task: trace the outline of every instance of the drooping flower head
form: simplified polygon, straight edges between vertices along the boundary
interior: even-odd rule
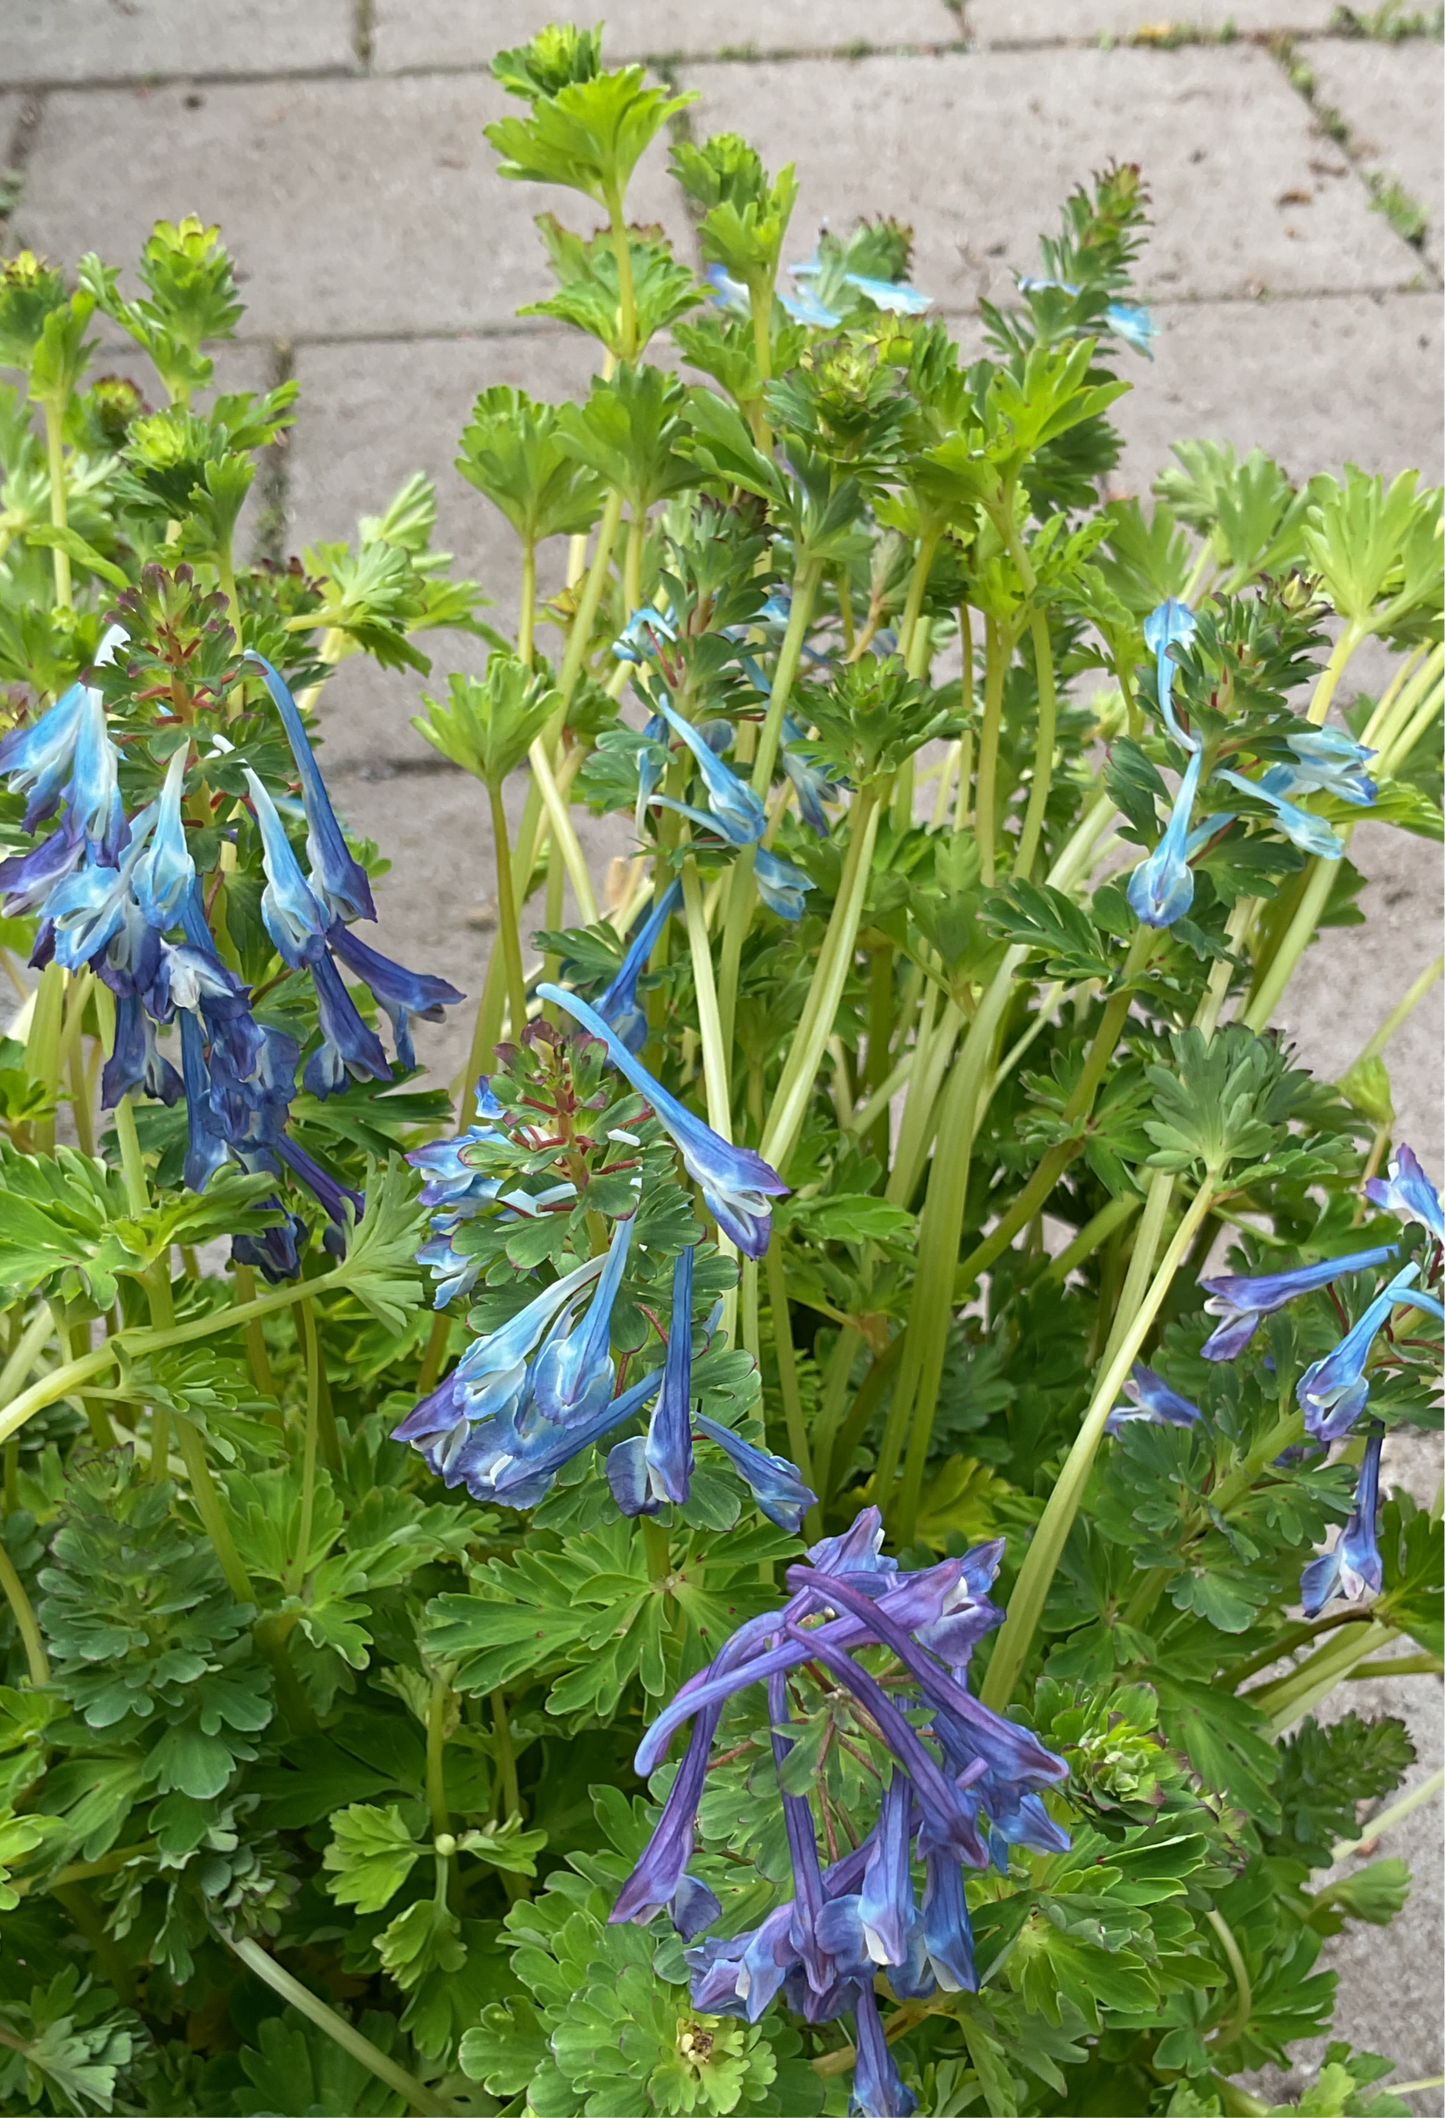
[[[765,1686],[771,1753],[780,1770],[795,1746],[789,1677],[807,1665],[822,1669],[856,1711],[858,1737],[882,1755],[877,1816],[851,1852],[824,1864],[810,1798],[779,1787],[794,1889],[750,1932],[696,1942],[687,1952],[695,2006],[756,2020],[779,1992],[810,2023],[853,2012],[857,2027],[856,2107],[873,2113],[913,2108],[877,2022],[874,1978],[881,1970],[897,1995],[977,1988],[964,1870],[988,1865],[996,1816],[1013,1827],[1021,1801],[1034,1799],[1054,1847],[1069,1843],[1037,1798],[1067,1777],[1067,1767],[1025,1730],[984,1708],[965,1688],[971,1649],[1003,1616],[986,1595],[1000,1554],[997,1544],[913,1573],[880,1554],[882,1518],[869,1508],[843,1536],[823,1539],[788,1573],[789,1601],[780,1609],[746,1621],[647,1732],[634,1762],[642,1774],[658,1766],[673,1730],[691,1719],[694,1732],[650,1843],[618,1896],[612,1919],[644,1921],[673,1904],[688,1870],[710,1751],[726,1701],[753,1684]],[[857,1657],[863,1649],[885,1650],[895,1664],[886,1686]],[[924,1884],[921,1906],[914,1869],[922,1867]]]
[[[1370,1428],[1358,1477],[1354,1507],[1333,1548],[1319,1555],[1305,1567],[1301,1582],[1302,1605],[1306,1618],[1313,1618],[1337,1595],[1354,1602],[1379,1593],[1383,1584],[1383,1565],[1377,1534],[1380,1461],[1385,1431],[1378,1421]]]
[[[1118,1432],[1121,1426],[1134,1421],[1187,1427],[1198,1424],[1204,1418],[1199,1407],[1170,1388],[1161,1376],[1143,1362],[1135,1362],[1128,1378],[1123,1385],[1124,1402],[1111,1411],[1106,1422],[1106,1432]]]
[[[647,1018],[637,1001],[637,983],[666,925],[681,900],[681,883],[675,879],[656,899],[648,915],[630,939],[622,964],[596,1003],[597,1011],[631,1053],[638,1053],[647,1039]]]
[[[1375,1204],[1404,1222],[1425,1227],[1437,1242],[1445,1244],[1445,1204],[1411,1148],[1403,1142],[1391,1158],[1386,1178],[1370,1178],[1364,1186],[1366,1196]]]
[[[1420,1266],[1413,1261],[1405,1265],[1376,1296],[1332,1351],[1306,1368],[1296,1387],[1296,1398],[1305,1416],[1306,1428],[1316,1439],[1327,1443],[1336,1440],[1352,1426],[1367,1403],[1370,1386],[1367,1367],[1375,1339],[1397,1304],[1410,1304],[1437,1316],[1445,1316],[1440,1302],[1414,1285]]]
[[[1158,929],[1172,925],[1189,910],[1194,894],[1194,875],[1189,863],[1190,820],[1202,768],[1202,752],[1196,748],[1192,752],[1173,804],[1168,823],[1156,849],[1130,873],[1126,897],[1138,918],[1144,924]]]
[[[1195,614],[1186,602],[1170,597],[1156,607],[1144,621],[1143,632],[1145,644],[1155,655],[1159,709],[1171,736],[1186,750],[1198,750],[1198,739],[1185,733],[1175,715],[1172,699],[1172,687],[1175,663],[1169,649],[1187,644],[1197,629]]]

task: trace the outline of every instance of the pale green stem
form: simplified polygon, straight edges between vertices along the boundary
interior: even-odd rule
[[[1300,960],[1314,935],[1321,915],[1326,906],[1338,872],[1337,862],[1315,859],[1305,887],[1283,937],[1241,1016],[1245,1026],[1257,1032],[1267,1027]]]
[[[499,940],[505,969],[511,1035],[514,1040],[520,1038],[527,1024],[526,993],[508,827],[500,785],[491,785],[488,789],[494,840],[494,851],[497,880]]]
[[[1029,878],[1038,850],[1051,789],[1056,733],[1057,707],[1052,651],[1045,614],[1035,611],[1031,618],[1039,697],[1039,710],[1031,789],[1013,871],[1016,876]]]
[[[1437,957],[1412,983],[1404,996],[1373,1034],[1355,1061],[1356,1065],[1364,1064],[1382,1053],[1414,1010],[1427,995],[1445,970],[1445,954]]]
[[[630,247],[624,216],[621,190],[609,189],[606,199],[617,262],[619,289],[619,334],[620,358],[626,362],[635,361],[638,353],[638,331],[634,284]]]
[[[1085,1224],[1073,1241],[1054,1258],[1041,1276],[1041,1284],[1060,1284],[1139,1209],[1139,1198],[1128,1195],[1111,1200]]]
[[[321,2030],[387,2086],[403,2096],[420,2118],[456,2118],[457,2106],[430,2089],[381,2050],[285,1970],[256,1941],[220,1935],[232,1952],[283,2000]]]
[[[244,1336],[253,1379],[263,1395],[274,1399],[277,1394],[262,1327],[257,1321],[245,1326]],[[232,1267],[237,1304],[245,1304],[255,1299],[255,1276],[252,1267],[236,1261]]]
[[[767,712],[758,739],[751,772],[751,784],[761,800],[766,801],[781,741],[782,721],[800,663],[822,569],[821,562],[808,559],[801,563],[794,578],[789,620],[774,673]],[[719,1005],[725,1047],[731,1047],[742,950],[752,918],[755,847],[741,847],[733,862],[724,918],[719,981]]]
[[[1433,648],[1426,659],[1412,670],[1407,662],[1396,681],[1388,687],[1371,715],[1361,738],[1362,744],[1377,749],[1386,729],[1399,729],[1415,712],[1418,705],[1445,671],[1445,643]]]
[[[435,1836],[451,1831],[445,1782],[446,1711],[450,1688],[443,1677],[433,1676],[428,1704],[426,1756],[426,1786],[430,1821]]]
[[[536,601],[536,547],[534,538],[526,537],[523,541],[522,564],[522,583],[520,595],[517,651],[520,659],[530,667],[533,661]]]
[[[771,1107],[759,1152],[776,1168],[783,1168],[797,1141],[852,961],[870,875],[870,866],[881,810],[881,786],[872,784],[860,790],[850,812],[850,835],[838,892],[801,1021],[797,1027]]]
[[[647,513],[634,508],[630,518],[625,549],[623,578],[625,608],[628,618],[642,605],[642,562],[647,526]],[[620,669],[626,682],[626,664],[621,664]]]
[[[26,1381],[40,1354],[54,1333],[54,1322],[49,1308],[42,1303],[0,1370],[0,1411],[9,1406],[17,1389]]]
[[[1179,1224],[1145,1296],[1131,1315],[1115,1355],[1105,1362],[1080,1429],[1056,1481],[1023,1562],[980,1694],[986,1704],[1001,1712],[1007,1705],[1028,1655],[1053,1577],[1083,1494],[1107,1420],[1197,1230],[1209,1211],[1215,1194],[1212,1181],[1207,1177]]]
[[[9,1605],[25,1652],[30,1683],[36,1687],[43,1687],[50,1682],[50,1670],[43,1642],[31,1603],[2,1538],[0,1538],[0,1589]]]
[[[60,1083],[60,1046],[66,973],[60,964],[52,962],[44,968],[35,990],[34,1004],[26,1041],[25,1070],[32,1080],[41,1084],[51,1098],[57,1095]],[[54,1110],[30,1122],[30,1136],[36,1152],[53,1154],[55,1139]]]
[[[598,908],[585,856],[573,823],[569,807],[560,790],[549,759],[544,738],[540,738],[531,745],[528,755],[532,770],[551,829],[554,846],[560,851],[583,925],[595,924],[598,918]]]
[[[219,581],[227,606],[228,616],[237,648],[242,645],[242,616],[236,582],[231,541],[228,536],[217,545],[216,564]]]
[[[1374,1843],[1383,1833],[1401,1822],[1440,1793],[1445,1784],[1445,1767],[1431,1774],[1408,1793],[1369,1819],[1360,1837],[1336,1842],[1331,1851],[1331,1863],[1335,1864]]]
[[[43,403],[50,496],[50,519],[53,527],[62,530],[68,528],[63,432],[64,404],[48,398]],[[57,546],[52,551],[56,602],[66,608],[72,605],[72,581],[69,555]]]
[[[1217,2033],[1220,2042],[1227,2044],[1243,2033],[1249,2021],[1253,2002],[1252,1987],[1247,1968],[1233,1931],[1215,1908],[1211,1906],[1206,1910],[1206,1918],[1220,1943],[1236,1987],[1236,2003],[1228,2026],[1221,2025]]]
[[[981,880],[990,887],[995,879],[996,805],[997,769],[1005,677],[1008,657],[999,623],[986,617],[985,635],[986,653],[984,711],[980,742],[974,826],[979,848]]]
[[[1335,1688],[1356,1666],[1398,1636],[1393,1628],[1379,1621],[1344,1629],[1288,1674],[1271,1684],[1240,1695],[1270,1718],[1271,1733],[1277,1738]]]
[[[606,582],[613,548],[623,509],[623,497],[619,492],[609,491],[599,523],[597,545],[571,625],[559,677],[559,689],[564,703],[569,703],[584,664],[597,612]]]
[[[303,1447],[301,1506],[296,1548],[287,1572],[289,1592],[297,1594],[306,1576],[313,1532],[320,1402],[320,1360],[314,1306],[309,1299],[297,1305],[302,1334],[306,1381],[306,1402]]]
[[[693,857],[686,858],[682,871],[683,901],[697,1004],[708,1123],[724,1140],[732,1140],[730,1089],[726,1047],[723,1041],[700,878]],[[724,1297],[723,1323],[731,1342],[736,1343],[738,1288],[734,1286]],[[720,1229],[719,1246],[723,1254],[737,1258],[736,1246]]]
[[[498,1772],[498,1822],[521,1814],[520,1792],[510,1725],[509,1709],[504,1690],[496,1688],[490,1694],[494,1754]]]
[[[1346,625],[1329,658],[1315,690],[1308,712],[1308,719],[1316,726],[1322,725],[1326,718],[1339,682],[1349,661],[1369,630],[1350,621]]]

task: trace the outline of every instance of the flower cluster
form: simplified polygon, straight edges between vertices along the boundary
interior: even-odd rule
[[[101,1081],[104,1108],[139,1090],[170,1105],[185,1095],[188,1135],[184,1180],[198,1191],[228,1157],[254,1173],[288,1167],[314,1191],[332,1221],[335,1240],[346,1225],[346,1204],[361,1205],[286,1134],[302,1050],[293,1035],[256,1017],[251,992],[223,955],[212,930],[206,893],[187,836],[217,806],[206,785],[207,760],[186,735],[172,751],[158,795],[127,817],[119,788],[121,759],[98,687],[81,681],[34,721],[13,730],[0,743],[0,775],[27,797],[26,830],[56,818],[54,828],[31,849],[0,864],[6,912],[39,914],[32,965],[92,970],[114,996],[115,1032]],[[416,1064],[408,1022],[416,1014],[432,1019],[464,996],[441,978],[410,972],[358,939],[349,922],[376,917],[366,872],[347,847],[292,693],[270,662],[248,650],[274,701],[300,780],[308,869],[303,873],[272,794],[250,767],[244,775],[263,849],[262,920],[283,965],[311,973],[321,1040],[304,1065],[304,1086],[323,1098],[358,1076],[391,1081],[391,1066],[341,976],[340,964],[364,981],[391,1021],[397,1058],[406,1069]],[[275,1277],[295,1274],[304,1225],[294,1216],[262,1237],[238,1237],[236,1256]],[[96,662],[107,665],[127,646],[126,634],[116,625],[106,635]],[[180,1071],[159,1049],[157,1032],[174,1027],[179,1035]],[[217,734],[212,757],[224,757],[231,744]]]
[[[590,1034],[573,1041],[582,1053],[597,1046],[644,1100],[626,1129],[605,1119],[600,1140],[571,1124],[582,1104],[570,1096],[568,1111],[533,1094],[521,1112],[511,1113],[485,1078],[478,1086],[477,1122],[456,1138],[416,1149],[409,1158],[424,1174],[422,1202],[433,1210],[433,1238],[418,1254],[438,1280],[437,1307],[475,1288],[484,1263],[483,1251],[457,1248],[458,1230],[486,1214],[492,1233],[587,1206],[574,1176],[552,1182],[548,1161],[559,1150],[577,1162],[594,1148],[630,1151],[598,1174],[626,1184],[627,1209],[616,1214],[607,1249],[562,1271],[515,1314],[476,1337],[456,1367],[395,1429],[449,1486],[463,1484],[477,1499],[525,1509],[543,1500],[562,1467],[652,1404],[648,1428],[615,1443],[607,1457],[607,1480],[620,1511],[635,1518],[689,1500],[696,1437],[719,1446],[769,1519],[795,1533],[815,1496],[793,1466],[695,1407],[693,1310],[696,1245],[684,1245],[674,1259],[664,1361],[624,1385],[611,1349],[614,1313],[626,1272],[645,1185],[638,1130],[653,1121],[674,1145],[721,1229],[751,1256],[767,1249],[771,1198],[786,1187],[754,1151],[728,1144],[656,1082],[602,1015],[570,993],[543,984],[540,992],[575,1016]],[[496,1149],[519,1150],[541,1190],[488,1170]],[[704,1348],[715,1338],[722,1304],[716,1304],[703,1329]],[[637,975],[625,966],[613,988]],[[677,1192],[674,1163],[663,1180]]]
[[[1006,1872],[1011,1844],[1062,1851],[1070,1842],[1042,1797],[1068,1777],[1067,1767],[1026,1729],[984,1707],[966,1688],[971,1650],[1003,1617],[988,1595],[1003,1547],[997,1541],[913,1573],[881,1554],[882,1518],[871,1506],[841,1535],[820,1540],[787,1574],[788,1603],[741,1625],[708,1667],[689,1680],[645,1735],[634,1764],[643,1775],[659,1766],[674,1731],[690,1720],[693,1732],[650,1842],[616,1900],[613,1921],[646,1921],[666,1906],[687,1940],[694,2006],[756,2021],[780,1990],[793,2010],[814,2024],[853,2012],[858,2056],[853,2107],[870,2118],[892,2118],[916,2108],[884,2041],[874,1986],[879,1971],[899,1998],[978,1988],[964,1873],[995,1864]],[[780,1772],[794,1745],[789,1683],[801,1672],[816,1678],[882,1763],[878,1818],[852,1851],[824,1865],[810,1799],[781,1790],[794,1890],[755,1928],[726,1938],[694,1940],[722,1909],[708,1886],[689,1872],[697,1812],[725,1704],[755,1682],[765,1686],[771,1755]]]
[[[1309,1364],[1300,1376],[1295,1391],[1307,1435],[1325,1448],[1344,1437],[1366,1411],[1371,1387],[1369,1364],[1375,1341],[1397,1307],[1412,1308],[1445,1320],[1441,1299],[1420,1285],[1421,1263],[1413,1259],[1392,1274],[1328,1353]],[[1246,1349],[1261,1320],[1305,1295],[1330,1288],[1343,1277],[1386,1265],[1398,1256],[1398,1246],[1386,1243],[1272,1274],[1216,1276],[1202,1279],[1206,1314],[1219,1320],[1200,1350],[1212,1362],[1232,1360]],[[1315,1615],[1335,1594],[1356,1601],[1380,1589],[1381,1565],[1376,1537],[1379,1467],[1385,1427],[1373,1422],[1357,1482],[1355,1507],[1335,1547],[1306,1566],[1302,1586],[1306,1614]],[[1431,1240],[1426,1275],[1438,1281],[1445,1252],[1445,1206],[1409,1145],[1401,1145],[1386,1178],[1370,1178],[1364,1187],[1369,1200],[1405,1223],[1423,1226]],[[1173,1390],[1155,1370],[1137,1362],[1106,1425],[1113,1432],[1134,1419],[1189,1427],[1204,1420],[1200,1407]]]

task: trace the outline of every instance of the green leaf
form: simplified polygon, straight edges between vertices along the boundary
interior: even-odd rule
[[[460,1922],[445,1904],[426,1898],[406,1908],[377,1936],[375,1945],[384,1968],[405,1991],[410,1991],[434,1973],[450,1974],[460,1969],[466,1959],[466,1949],[460,1938]]]
[[[124,589],[129,586],[129,580],[123,569],[106,559],[73,529],[68,527],[37,523],[29,526],[24,533],[27,544],[62,550],[73,560],[115,588]]]
[[[332,1836],[321,1863],[332,1877],[325,1886],[338,1903],[354,1905],[363,1915],[381,1910],[406,1880],[424,1849],[415,1842],[399,1808],[354,1804],[333,1819]]]
[[[645,68],[637,64],[585,79],[570,79],[553,94],[535,96],[529,118],[505,117],[486,126],[486,137],[502,158],[498,173],[507,178],[557,184],[580,191],[601,203],[619,205],[633,169],[649,143],[669,120],[697,99],[695,90],[670,98],[665,90],[647,86]]]

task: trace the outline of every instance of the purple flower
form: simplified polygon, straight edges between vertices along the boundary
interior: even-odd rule
[[[1306,1429],[1322,1442],[1332,1442],[1346,1432],[1363,1410],[1370,1392],[1366,1366],[1375,1337],[1397,1303],[1407,1303],[1438,1314],[1442,1305],[1412,1285],[1419,1272],[1418,1263],[1410,1262],[1386,1285],[1328,1355],[1314,1362],[1302,1375],[1296,1387],[1297,1400],[1305,1415]]]
[[[793,1463],[747,1441],[717,1421],[699,1414],[695,1421],[695,1431],[719,1444],[749,1488],[762,1514],[791,1534],[797,1534],[806,1510],[815,1503],[818,1497],[804,1482]]]
[[[1187,1427],[1199,1423],[1203,1416],[1198,1406],[1173,1391],[1154,1370],[1141,1362],[1136,1362],[1123,1386],[1125,1402],[1113,1408],[1106,1422],[1106,1432],[1117,1433],[1122,1426],[1133,1420]]]
[[[1306,1618],[1314,1618],[1336,1594],[1356,1603],[1368,1595],[1379,1595],[1383,1582],[1383,1567],[1377,1536],[1379,1472],[1385,1429],[1377,1422],[1372,1425],[1359,1471],[1354,1508],[1333,1548],[1315,1558],[1305,1567],[1301,1582],[1302,1604]]]
[[[770,1197],[788,1191],[779,1176],[754,1150],[728,1143],[664,1089],[626,1047],[610,1026],[587,1002],[557,986],[545,983],[536,988],[540,997],[561,1007],[606,1045],[611,1061],[647,1102],[682,1154],[684,1165],[698,1185],[719,1226],[747,1256],[761,1257],[767,1249],[771,1226]]]
[[[1382,1265],[1396,1254],[1396,1247],[1388,1244],[1276,1273],[1252,1276],[1226,1275],[1201,1280],[1199,1284],[1209,1297],[1204,1304],[1205,1313],[1222,1320],[1200,1350],[1207,1360],[1233,1359],[1248,1344],[1262,1316],[1274,1313],[1299,1296],[1324,1287],[1345,1274]]]
[[[1431,1182],[1411,1148],[1403,1143],[1391,1158],[1386,1179],[1372,1178],[1364,1186],[1366,1196],[1375,1204],[1404,1222],[1424,1226],[1437,1242],[1445,1243],[1445,1211],[1440,1194]]]

